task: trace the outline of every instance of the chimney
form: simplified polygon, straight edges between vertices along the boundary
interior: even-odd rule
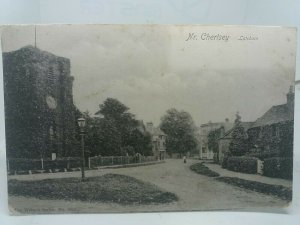
[[[288,92],[286,96],[287,96],[287,106],[289,113],[293,114],[294,112],[294,90],[293,86],[290,86],[289,92]]]
[[[229,119],[227,118],[225,118],[225,122],[223,126],[224,130],[224,133],[230,129]]]
[[[146,130],[151,133],[153,132],[153,123],[151,122],[147,122],[146,125]]]

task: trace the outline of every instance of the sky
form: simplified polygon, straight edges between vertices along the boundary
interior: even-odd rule
[[[170,107],[189,112],[198,126],[209,121],[216,122],[221,122],[228,118],[233,121],[238,110],[243,121],[254,121],[265,113],[271,106],[285,103],[289,86],[293,83],[295,76],[296,31],[291,28],[267,27],[204,26],[136,25],[41,25],[36,27],[36,44],[38,48],[69,59],[71,63],[71,74],[74,78],[73,93],[75,105],[82,111],[88,110],[92,115],[99,109],[99,105],[108,97],[116,98],[130,108],[130,112],[136,115],[137,119],[159,125],[161,118]],[[27,45],[35,45],[35,32],[34,25],[7,27],[1,29],[2,37],[2,50],[6,52],[16,50]],[[188,39],[192,34],[195,38]]]

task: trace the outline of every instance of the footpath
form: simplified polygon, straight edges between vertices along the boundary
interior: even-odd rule
[[[280,185],[285,187],[292,188],[292,181],[278,178],[272,178],[264,176],[257,174],[248,174],[231,171],[228,170],[221,167],[220,165],[216,164],[208,163],[204,163],[204,165],[208,167],[211,170],[220,174],[221,177],[234,177],[250,181],[255,181],[267,184],[276,185]]]

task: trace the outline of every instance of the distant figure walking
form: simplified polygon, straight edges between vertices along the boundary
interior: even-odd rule
[[[187,162],[186,157],[185,155],[183,158],[184,163],[186,163]]]

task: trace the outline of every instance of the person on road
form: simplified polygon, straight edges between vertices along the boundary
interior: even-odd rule
[[[185,164],[187,160],[186,161],[186,156],[185,157],[184,155],[183,160]]]

